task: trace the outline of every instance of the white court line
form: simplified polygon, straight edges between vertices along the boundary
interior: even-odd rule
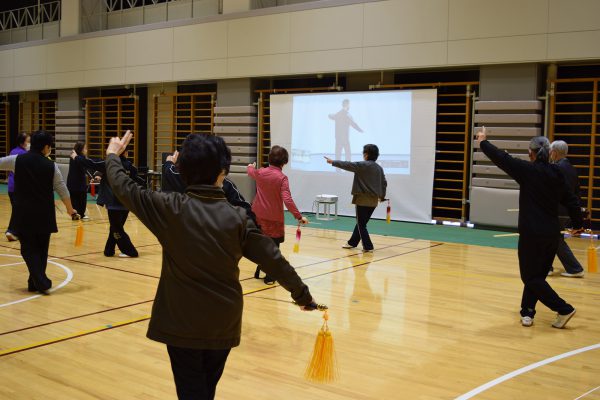
[[[21,262],[5,264],[0,264],[0,267],[12,266],[17,265],[25,264],[25,261],[21,261]],[[1,256],[7,256],[21,258],[20,256],[13,255],[9,255],[3,254],[5,255],[0,255]],[[54,260],[57,258],[50,258],[47,260]]]
[[[1,264],[0,267],[4,267],[18,265],[25,264],[25,262],[23,261],[21,262],[19,262],[7,264]]]
[[[66,272],[67,276],[58,286],[52,288],[47,292],[53,292],[65,286],[72,280],[73,276],[73,272],[67,267],[63,265],[53,261],[49,258],[48,263],[55,265],[61,268]],[[6,303],[0,304],[0,308],[20,303],[31,300],[43,296],[42,294],[38,294],[29,296],[22,299]],[[2,256],[17,258],[21,258],[21,256],[12,255],[4,254],[0,254],[0,258]]]
[[[499,384],[515,377],[529,371],[565,358],[567,358],[591,350],[600,349],[600,343],[599,343],[571,351],[570,351],[529,365],[504,375],[487,383],[476,388],[460,396],[455,398],[455,400],[464,400],[469,399]]]
[[[578,400],[589,394],[590,394],[600,388],[600,386],[597,387],[583,394],[575,399],[573,400]]]

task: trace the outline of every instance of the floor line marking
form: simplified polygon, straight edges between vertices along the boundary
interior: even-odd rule
[[[575,399],[573,400],[578,400],[584,397],[589,394],[590,394],[600,388],[600,386],[597,387],[583,394]]]
[[[150,315],[145,315],[135,319],[112,324],[108,324],[104,326],[76,333],[23,346],[7,349],[0,352],[0,357],[49,345],[104,331],[145,321],[150,319]],[[425,248],[412,250],[405,253],[398,254],[377,259],[373,259],[349,266],[303,278],[303,281],[353,268],[388,259],[401,256],[423,250],[426,250],[443,245],[443,243],[438,243]],[[270,285],[270,286],[254,289],[243,292],[244,296],[259,292],[276,288],[281,285]]]
[[[51,293],[56,291],[68,284],[72,280],[73,276],[73,272],[67,267],[54,261],[48,260],[48,263],[55,265],[61,268],[66,272],[67,276],[59,285],[48,290]],[[36,294],[22,299],[0,304],[0,308],[28,301],[43,296],[42,294]],[[20,256],[1,254],[0,256],[19,257],[20,259]]]
[[[497,385],[524,373],[545,365],[588,351],[600,349],[600,343],[584,347],[560,354],[535,363],[529,365],[511,372],[484,384],[466,393],[455,398],[455,400],[466,400],[478,395],[483,392]]]

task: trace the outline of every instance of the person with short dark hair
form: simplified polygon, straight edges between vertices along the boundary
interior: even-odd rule
[[[47,158],[51,151],[53,139],[49,133],[40,130],[35,132],[31,137],[31,144],[30,151],[24,154],[8,156],[0,159],[0,170],[7,170],[14,171],[14,188],[15,204],[10,225],[18,232],[21,245],[21,254],[29,270],[28,291],[47,294],[52,285],[52,281],[46,275],[47,260],[51,233],[57,232],[54,196],[54,190],[58,193],[69,215],[73,216],[77,214],[71,204],[69,193],[57,164]]]
[[[563,328],[576,312],[575,308],[560,297],[547,282],[548,267],[554,258],[558,246],[560,231],[558,215],[559,203],[567,207],[575,228],[582,229],[582,218],[577,197],[570,191],[564,178],[557,165],[549,164],[549,142],[547,138],[539,136],[531,139],[529,146],[529,156],[530,162],[513,157],[505,151],[499,149],[487,140],[485,126],[477,133],[477,140],[483,153],[497,166],[505,172],[519,184],[519,214],[518,229],[519,233],[518,252],[520,274],[524,287],[521,302],[521,324],[526,327],[532,327],[538,301],[558,314],[552,326],[556,328]]]
[[[176,150],[173,154],[168,156],[162,166],[162,184],[161,191],[166,192],[175,192],[184,193],[186,188],[176,165],[179,154]],[[247,202],[233,181],[228,178],[229,172],[229,168],[227,168],[225,177],[222,188],[224,192],[228,202],[235,206],[241,207],[245,209],[248,216],[256,223],[256,217],[251,208],[251,204]]]
[[[10,151],[9,155],[17,155],[24,154],[29,151],[30,141],[30,136],[25,132],[20,132],[17,137],[17,146]],[[14,172],[10,171],[8,175],[8,194],[11,205],[12,212],[14,212],[14,204],[15,200],[14,189]],[[14,230],[10,225],[5,233],[5,235],[8,241],[14,241],[18,240],[18,236]]]
[[[568,147],[567,143],[561,140],[556,140],[551,143],[550,148],[550,160],[557,165],[564,177],[570,190],[577,198],[581,205],[579,182],[577,171],[570,162],[567,157],[568,151]],[[585,275],[583,267],[579,262],[564,239],[562,233],[559,237],[559,242],[556,254],[566,271],[561,273],[561,276],[576,278],[581,278]],[[559,219],[561,231],[571,226],[571,221],[566,208],[561,205],[559,209]],[[550,264],[549,271],[550,276],[553,272],[553,268]]]
[[[69,171],[67,177],[67,188],[68,188],[73,206],[81,216],[84,221],[90,218],[85,215],[87,207],[87,188],[88,190],[87,173],[88,169],[94,170],[95,166],[93,161],[87,158],[87,146],[85,142],[79,141],[75,143],[69,162]]]
[[[247,175],[256,181],[256,195],[252,205],[252,209],[256,216],[257,223],[264,234],[271,238],[278,248],[285,239],[284,210],[283,203],[300,224],[308,224],[307,218],[302,216],[294,202],[290,191],[288,178],[281,169],[288,163],[289,156],[287,150],[280,146],[276,145],[271,148],[269,155],[269,167],[257,169],[255,163],[247,165]],[[272,285],[275,281],[268,273],[264,278],[264,283]],[[254,277],[259,280],[261,267],[259,264],[256,269]]]
[[[122,139],[112,138],[106,153],[106,176],[117,198],[157,237],[163,249],[162,268],[147,333],[148,338],[166,344],[179,399],[213,399],[230,350],[240,344],[243,304],[243,294],[239,279],[239,262],[242,256],[259,264],[289,292],[296,303],[308,311],[316,307],[308,288],[269,238],[261,234],[242,208],[233,206],[226,201],[221,185],[231,161],[230,153],[223,139],[217,136],[198,134],[187,135],[176,163],[187,187],[185,193],[164,193],[141,189],[128,176],[118,156],[125,149],[132,136],[129,130]]]
[[[372,252],[374,247],[367,229],[367,225],[373,213],[379,202],[384,201],[386,195],[387,183],[383,169],[376,161],[379,155],[379,150],[377,146],[373,144],[368,144],[363,147],[363,161],[354,162],[335,160],[325,157],[327,163],[335,167],[355,173],[351,192],[353,196],[352,204],[355,204],[357,221],[350,239],[342,247],[348,249],[356,248],[362,240],[363,252]]]

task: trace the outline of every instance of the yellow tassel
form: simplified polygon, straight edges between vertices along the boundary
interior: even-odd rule
[[[81,221],[78,224],[77,230],[76,232],[75,247],[80,247],[83,243],[83,233],[84,233],[83,229],[83,225]]]
[[[596,273],[597,271],[597,256],[595,247],[591,244],[588,248],[588,272],[591,273]]]
[[[299,251],[299,243],[295,243],[293,247],[293,251],[294,253],[298,253]]]
[[[328,315],[326,310],[323,316],[324,322],[317,336],[314,347],[311,359],[305,373],[305,378],[310,381],[321,383],[327,383],[335,381],[338,376],[333,338],[327,324]]]

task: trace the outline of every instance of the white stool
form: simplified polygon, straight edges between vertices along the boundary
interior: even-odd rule
[[[316,220],[324,220],[328,221],[337,219],[338,209],[338,196],[325,194],[320,194],[322,195],[317,195],[313,203],[313,211],[316,206]],[[331,206],[334,205],[335,214],[332,218],[331,214]],[[321,214],[320,207],[323,204],[323,212]],[[318,215],[323,214],[322,218]]]

